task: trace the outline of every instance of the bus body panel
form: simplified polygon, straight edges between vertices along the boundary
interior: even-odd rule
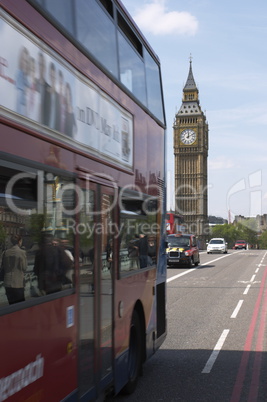
[[[57,401],[63,399],[65,395],[72,392],[77,386],[77,310],[76,297],[72,295],[42,304],[42,308],[38,305],[17,311],[1,317],[1,343],[0,352],[4,363],[0,368],[0,390],[1,400],[7,399],[11,401],[26,400],[34,395],[35,400],[46,400]]]

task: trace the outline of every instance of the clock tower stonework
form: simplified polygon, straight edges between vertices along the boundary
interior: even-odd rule
[[[192,69],[192,61],[190,58],[190,64],[188,77],[183,90],[183,97],[182,104],[175,117],[173,128],[174,146],[175,176],[175,212],[183,216],[186,232],[198,235],[199,241],[204,242],[208,234],[208,222],[207,203],[208,199],[207,182],[208,135],[208,124],[199,102],[199,92],[194,79]]]

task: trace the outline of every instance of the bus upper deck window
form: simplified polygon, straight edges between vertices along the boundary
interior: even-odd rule
[[[145,74],[144,63],[138,52],[135,50],[121,33],[118,33],[119,50],[120,72],[120,80],[133,94],[140,101],[147,107],[146,95]]]
[[[148,108],[160,121],[164,123],[163,106],[163,100],[161,86],[159,66],[150,55],[145,48],[144,54],[146,71],[147,95],[148,93]]]
[[[109,13],[107,14],[103,8],[99,6],[95,0],[78,0],[75,2],[76,6],[76,15],[77,37],[78,41],[110,72],[116,77],[118,77],[117,55],[116,32],[114,22]]]

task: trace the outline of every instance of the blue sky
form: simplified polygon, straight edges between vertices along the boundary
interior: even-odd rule
[[[267,27],[267,0],[250,1],[246,0],[189,0],[185,1],[175,0],[121,0],[128,10],[161,60],[167,127],[168,208],[173,207],[174,160],[173,155],[173,125],[175,114],[181,105],[183,88],[188,75],[190,53],[192,57],[192,65],[194,77],[199,90],[200,105],[206,115],[209,127],[208,186],[208,214],[228,218],[230,209],[232,220],[235,215],[254,216],[267,213],[267,53],[266,49]]]

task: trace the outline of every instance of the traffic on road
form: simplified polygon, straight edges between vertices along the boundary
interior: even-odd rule
[[[267,400],[267,386],[266,382],[267,358],[266,314],[267,300],[267,250],[236,250],[230,249],[227,254],[207,254],[206,250],[200,252],[200,265],[193,267],[169,267],[167,275],[167,303],[168,333],[167,338],[159,351],[146,366],[134,395],[127,396],[119,395],[114,400],[119,402],[126,401],[130,402],[139,400],[143,402],[152,401],[214,402],[263,401]]]

